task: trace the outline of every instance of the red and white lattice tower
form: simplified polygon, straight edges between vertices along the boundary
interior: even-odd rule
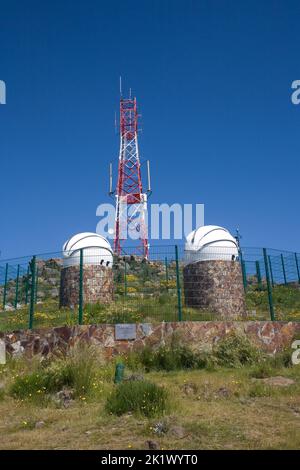
[[[149,252],[147,224],[147,194],[151,192],[150,185],[149,162],[147,162],[148,172],[148,192],[143,193],[138,143],[138,116],[136,98],[129,98],[125,99],[121,97],[120,102],[120,147],[118,167],[118,177],[116,190],[110,193],[115,193],[116,201],[114,242],[114,250],[117,255],[126,254],[126,246],[135,248],[134,252],[139,255],[147,259]],[[112,185],[112,173],[110,176]]]

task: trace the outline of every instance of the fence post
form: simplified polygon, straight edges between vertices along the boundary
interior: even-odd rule
[[[36,279],[35,294],[35,303],[37,303],[38,287],[38,278],[39,272],[37,267],[36,272]]]
[[[298,278],[299,285],[300,283],[300,275],[299,264],[298,260],[297,253],[295,253],[295,258],[297,272]]]
[[[124,269],[124,296],[127,297],[127,267],[126,258],[124,258],[125,262]]]
[[[270,272],[272,287],[274,287],[274,282],[273,271],[272,267],[271,258],[269,254],[268,256],[268,260],[269,264]]]
[[[83,248],[81,248],[80,251],[80,257],[79,276],[79,295],[78,314],[78,321],[79,325],[82,325],[83,319]]]
[[[242,271],[243,283],[244,289],[246,292],[247,286],[247,278],[245,262],[244,263],[242,252],[243,251],[239,250],[239,254],[241,266]]]
[[[27,273],[26,279],[25,292],[25,305],[29,304],[28,303],[28,298],[29,282],[30,268],[28,264]]]
[[[20,266],[18,263],[17,269],[17,273],[15,289],[15,297],[14,306],[15,310],[17,309],[18,297],[19,282]]]
[[[282,272],[283,270],[284,283],[287,284],[286,272],[285,267],[283,254],[281,254]]]
[[[256,270],[257,282],[260,290],[261,288],[262,290],[262,281],[260,267],[259,261],[256,261]]]
[[[33,256],[32,259],[29,264],[30,265],[31,277],[31,290],[30,301],[29,320],[29,329],[32,329],[33,325],[34,314],[35,302],[35,290],[36,282],[35,284],[36,264],[36,256]]]
[[[124,373],[125,367],[123,363],[119,363],[117,364],[116,365],[115,372],[114,383],[117,384],[121,383],[123,381],[124,377]]]
[[[168,270],[168,261],[166,256],[165,258],[165,267],[166,283],[166,288],[168,291],[168,283],[169,279]]]
[[[175,250],[176,270],[176,281],[177,291],[178,311],[178,321],[182,321],[182,311],[181,292],[180,282],[179,269],[179,264],[178,251],[178,247],[179,246],[175,245]]]
[[[272,292],[272,288],[270,280],[269,271],[268,261],[267,252],[266,248],[263,248],[263,252],[265,268],[266,278],[267,283],[268,297],[269,307],[271,319],[273,321],[275,321],[274,310]]]
[[[8,272],[8,267],[9,267],[8,263],[6,263],[5,274],[5,278],[3,294],[3,310],[5,310],[6,300],[7,288]]]

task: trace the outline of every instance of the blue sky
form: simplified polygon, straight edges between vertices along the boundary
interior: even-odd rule
[[[108,163],[118,155],[119,142],[114,129],[114,113],[118,108],[120,73],[125,89],[131,87],[138,100],[142,115],[141,156],[151,160],[152,171],[153,203],[205,203],[205,223],[222,225],[233,231],[239,226],[246,246],[263,246],[300,251],[299,234],[300,107],[291,103],[291,82],[300,78],[299,61],[299,1],[179,1],[175,0],[111,1],[8,1],[0,0],[0,78],[7,84],[7,105],[0,105],[0,150],[1,164],[0,207],[1,211],[0,248],[3,258],[42,252],[58,251],[69,236],[80,231],[94,231],[97,223],[96,206],[108,201]]]

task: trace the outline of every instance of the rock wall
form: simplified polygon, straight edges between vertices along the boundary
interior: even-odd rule
[[[212,260],[207,261],[201,261],[186,265],[183,270],[185,303],[187,307],[206,309],[210,312],[215,313],[222,319],[237,319],[246,315],[244,292],[242,275],[240,263],[236,261]]]
[[[108,303],[112,301],[113,297],[113,274],[112,269],[104,267],[100,265],[83,265],[83,298],[84,304],[89,303],[93,304],[98,303]],[[73,307],[78,304],[79,294],[79,266],[70,266],[61,270],[60,293],[60,307]]]
[[[227,335],[233,332],[244,334],[265,352],[273,354],[291,345],[293,338],[300,333],[300,322],[273,322],[269,321],[261,322],[257,321],[227,322],[207,321],[209,322],[175,322],[155,324],[136,324],[136,338],[131,340],[116,340],[115,331],[117,325],[89,325],[32,330],[17,331],[10,333],[0,332],[0,339],[5,340],[7,352],[13,355],[23,354],[29,357],[38,354],[45,356],[51,355],[59,351],[65,352],[80,340],[98,346],[101,356],[108,358],[114,355],[140,349],[146,346],[157,348],[161,345],[166,344],[171,340],[173,333],[177,332],[194,349],[211,349],[214,344]]]

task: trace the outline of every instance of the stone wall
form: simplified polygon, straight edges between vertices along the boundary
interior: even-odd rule
[[[213,345],[225,336],[233,332],[244,334],[265,352],[273,354],[291,345],[293,338],[300,333],[300,322],[273,322],[269,321],[261,322],[257,321],[227,322],[207,321],[209,322],[180,322],[153,324],[136,324],[136,338],[132,340],[115,340],[115,325],[88,325],[69,327],[62,327],[47,329],[17,331],[10,333],[0,332],[0,338],[5,341],[8,353],[14,355],[23,354],[29,357],[38,354],[47,356],[60,351],[65,352],[80,340],[98,346],[101,356],[108,358],[114,355],[134,350],[139,350],[145,346],[157,348],[161,345],[166,344],[171,340],[173,333],[177,332],[193,349],[211,349]]]
[[[98,303],[108,303],[112,301],[113,297],[113,274],[112,269],[99,265],[83,265],[83,298],[84,304],[89,303],[93,304]],[[73,307],[78,304],[79,294],[79,266],[71,266],[62,269],[61,272],[60,295],[60,307]]]
[[[246,315],[244,292],[242,275],[240,263],[237,261],[213,260],[201,261],[186,265],[183,270],[185,302],[187,307],[206,309],[210,312],[215,313],[222,319],[236,319]]]

